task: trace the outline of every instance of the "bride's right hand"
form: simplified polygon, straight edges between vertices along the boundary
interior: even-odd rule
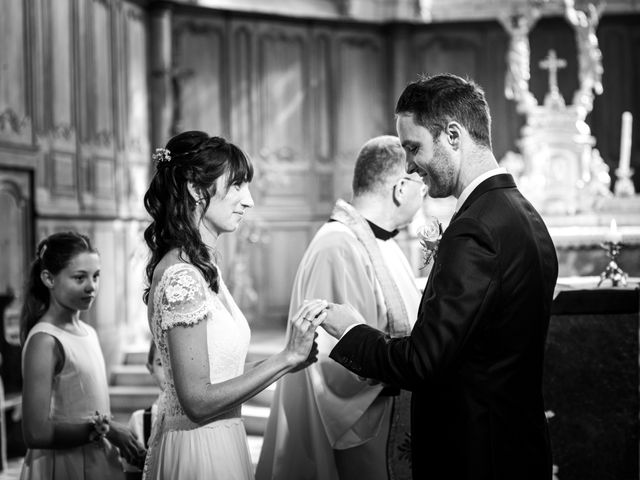
[[[288,360],[295,369],[303,368],[314,361],[311,357],[315,345],[316,329],[326,317],[326,310],[328,303],[323,300],[311,300],[304,303],[293,317],[286,339],[285,350]],[[315,350],[317,354],[317,346]]]

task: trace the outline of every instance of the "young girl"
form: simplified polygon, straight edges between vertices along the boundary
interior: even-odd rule
[[[316,300],[304,305],[292,319],[284,350],[245,370],[245,360],[250,337],[247,321],[231,296],[209,254],[220,234],[233,232],[253,202],[248,186],[254,173],[250,161],[238,147],[219,137],[211,137],[204,132],[192,131],[176,135],[157,154],[157,169],[145,197],[145,205],[153,220],[144,234],[152,255],[146,269],[149,286],[145,295],[152,334],[161,355],[166,381],[159,403],[157,420],[153,428],[143,477],[149,480],[253,479],[253,470],[240,410],[242,403],[288,372],[303,367],[315,359],[314,337],[316,327],[325,317],[326,302]],[[204,244],[199,230],[205,214],[213,244]]]
[[[144,450],[127,428],[109,420],[110,406],[104,360],[95,330],[80,319],[80,312],[90,309],[98,290],[100,270],[100,258],[87,237],[73,232],[52,234],[38,245],[36,258],[32,264],[26,288],[21,316],[21,340],[23,347],[23,435],[28,448],[20,479],[100,480],[125,478],[118,456],[117,446],[122,456],[133,462]]]

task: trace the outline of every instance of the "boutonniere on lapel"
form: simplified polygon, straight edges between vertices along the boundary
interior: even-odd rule
[[[441,222],[436,217],[432,217],[426,224],[419,228],[417,235],[422,249],[422,258],[423,262],[420,268],[422,271],[433,259],[434,261],[438,250],[439,243],[441,239],[443,231],[443,227]]]

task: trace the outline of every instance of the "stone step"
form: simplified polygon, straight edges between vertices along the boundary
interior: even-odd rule
[[[257,406],[246,403],[242,407],[242,418],[248,435],[254,435],[263,436],[265,432],[270,411],[269,407]]]
[[[148,356],[148,350],[131,350],[126,352],[125,353],[123,363],[126,365],[142,365],[142,366],[146,365]]]
[[[136,410],[146,408],[155,402],[161,390],[156,386],[123,386],[119,385],[109,387],[110,400],[112,412],[116,412],[131,413]]]
[[[277,353],[283,349],[285,340],[284,333],[258,332],[252,333],[252,338],[247,355],[246,362],[254,362],[263,360]]]
[[[275,394],[276,385],[274,382],[265,389],[250,399],[245,403],[248,405],[253,405],[257,406],[270,408],[273,401],[274,394]]]
[[[153,387],[113,386],[110,389],[111,410],[115,420],[126,424],[133,411],[146,408],[156,400],[159,392],[159,388]],[[242,417],[248,434],[253,435],[263,435],[265,430],[270,410],[269,404],[273,394],[273,390],[267,389],[256,396],[242,406]]]
[[[112,411],[133,411],[140,408],[146,408],[156,400],[160,392],[159,388],[154,385],[113,385],[109,387],[111,407]],[[246,402],[245,405],[270,408],[275,392],[275,384],[272,384]]]
[[[145,365],[135,364],[123,364],[114,366],[111,371],[111,385],[116,386],[155,386],[156,384],[154,379],[150,374]]]

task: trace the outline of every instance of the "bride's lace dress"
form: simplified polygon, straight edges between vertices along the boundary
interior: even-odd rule
[[[170,266],[164,271],[160,280],[150,294],[153,309],[150,313],[152,335],[161,355],[167,383],[159,401],[158,418],[152,431],[144,472],[144,479],[178,479],[182,480],[199,479],[253,479],[253,471],[244,426],[241,419],[240,407],[229,410],[206,425],[197,425],[189,420],[177,398],[167,343],[167,334],[170,329],[179,326],[188,326],[204,321],[207,325],[207,344],[209,360],[210,380],[212,384],[219,383],[242,374],[250,338],[250,332],[246,319],[235,303],[221,277],[218,295],[213,292],[199,270],[190,264],[178,263]]]

